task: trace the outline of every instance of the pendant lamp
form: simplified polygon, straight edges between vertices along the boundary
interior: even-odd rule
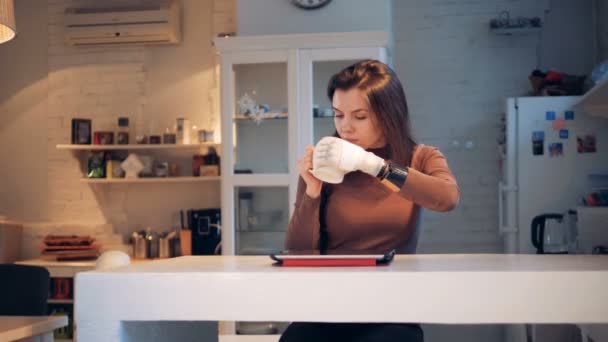
[[[14,0],[0,0],[0,44],[7,42],[14,38],[16,34],[16,25],[14,11]]]

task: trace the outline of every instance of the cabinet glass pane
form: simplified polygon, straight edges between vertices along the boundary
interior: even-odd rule
[[[235,114],[234,118],[236,139],[235,160],[235,173],[288,173],[287,105],[288,101],[287,88],[287,63],[262,63],[260,64],[240,64],[234,66],[235,88]]]
[[[335,132],[331,102],[327,96],[327,88],[330,78],[336,73],[344,68],[357,62],[357,60],[343,60],[341,61],[321,61],[313,63],[313,123],[313,140],[315,145],[323,136],[332,136]]]
[[[235,199],[237,203],[235,205],[236,255],[267,255],[270,253],[282,250],[289,218],[288,195],[288,187],[239,187],[235,189]]]

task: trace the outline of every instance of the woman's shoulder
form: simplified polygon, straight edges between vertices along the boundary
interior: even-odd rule
[[[427,161],[436,157],[445,158],[438,148],[434,146],[422,144],[418,144],[413,148],[412,160],[411,165],[417,169],[424,165]]]

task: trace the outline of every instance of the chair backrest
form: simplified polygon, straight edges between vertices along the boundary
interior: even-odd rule
[[[414,229],[411,234],[410,238],[403,247],[403,248],[398,251],[399,253],[412,254],[416,254],[421,228],[422,214],[423,216],[424,209],[420,208],[419,214],[414,225]]]
[[[0,264],[0,315],[33,316],[48,315],[47,303],[50,286],[50,275],[47,269],[42,267],[10,264]]]

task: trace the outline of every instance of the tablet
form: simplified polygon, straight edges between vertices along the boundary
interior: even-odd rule
[[[274,264],[278,266],[295,267],[301,266],[308,267],[346,266],[374,266],[387,265],[392,261],[395,254],[395,249],[382,254],[366,253],[348,253],[340,254],[336,253],[324,254],[320,254],[319,251],[307,251],[285,250],[278,253],[274,253],[269,256],[277,263]]]

